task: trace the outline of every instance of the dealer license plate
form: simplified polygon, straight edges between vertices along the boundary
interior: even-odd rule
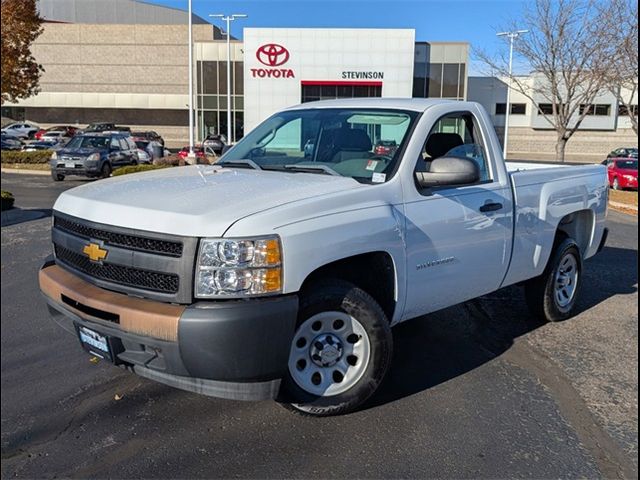
[[[86,351],[91,354],[107,360],[112,360],[111,352],[109,347],[109,343],[107,337],[83,326],[78,326],[78,333],[81,344]]]

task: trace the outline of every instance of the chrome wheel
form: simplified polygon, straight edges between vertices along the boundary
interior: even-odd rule
[[[567,253],[561,260],[557,269],[555,277],[555,299],[559,308],[564,309],[570,306],[574,298],[577,288],[579,274],[578,265],[578,261],[573,253]]]
[[[292,343],[288,365],[291,376],[297,385],[310,394],[326,397],[340,394],[350,389],[361,379],[369,364],[371,349],[367,332],[359,321],[344,312],[328,311],[314,315],[302,323],[296,333]]]

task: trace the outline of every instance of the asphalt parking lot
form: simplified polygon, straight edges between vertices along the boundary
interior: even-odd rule
[[[13,192],[17,207],[28,211],[25,216],[3,217],[2,235],[1,402],[1,428],[2,478],[107,477],[130,478],[172,477],[309,477],[320,478],[361,477],[532,478],[582,477],[637,478],[638,416],[637,218],[615,212],[609,213],[610,240],[603,253],[587,262],[578,316],[561,323],[541,325],[527,312],[520,289],[515,287],[403,324],[395,329],[396,353],[392,370],[382,390],[360,411],[344,417],[313,419],[291,414],[273,402],[246,403],[212,399],[162,386],[103,363],[92,364],[76,340],[49,320],[37,286],[37,269],[49,252],[50,209],[59,192],[85,181],[73,180],[54,184],[49,177],[2,173],[2,188]]]

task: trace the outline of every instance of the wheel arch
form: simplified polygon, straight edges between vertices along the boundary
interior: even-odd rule
[[[560,219],[556,231],[554,245],[566,237],[573,239],[576,243],[583,258],[593,242],[593,238],[595,233],[596,220],[594,211],[589,209],[584,209],[566,215]]]
[[[397,292],[398,288],[397,279],[397,269],[391,254],[385,251],[374,251],[346,257],[333,261],[317,268],[308,274],[301,285],[300,291],[303,295],[306,289],[312,288],[313,284],[321,280],[332,278],[348,281],[371,295],[381,307],[391,323],[398,306]]]

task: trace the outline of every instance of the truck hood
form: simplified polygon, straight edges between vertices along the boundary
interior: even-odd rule
[[[347,190],[367,187],[350,178],[308,173],[291,173],[224,168],[217,166],[191,166],[158,170],[150,172],[131,174],[93,182],[61,193],[54,206],[54,210],[94,222],[141,230],[187,236],[221,236],[236,221],[250,215],[294,202]],[[255,232],[264,235],[270,232]]]

